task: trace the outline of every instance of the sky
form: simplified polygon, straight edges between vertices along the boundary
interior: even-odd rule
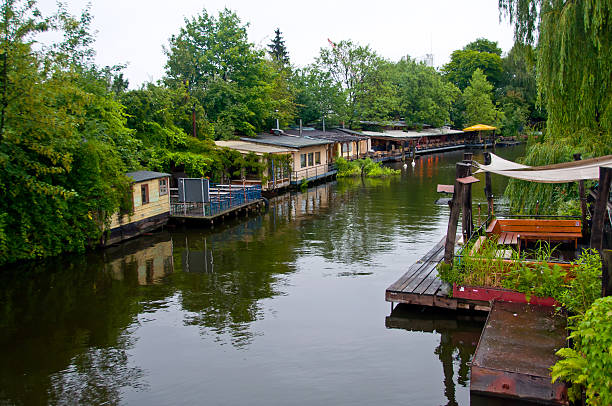
[[[204,9],[215,15],[225,7],[235,11],[244,23],[248,23],[249,40],[262,49],[272,40],[276,27],[281,30],[293,64],[300,67],[312,63],[318,54],[320,48],[329,46],[328,38],[334,43],[347,38],[361,45],[368,45],[380,55],[395,62],[406,55],[419,59],[432,52],[434,56],[434,65],[439,67],[448,62],[453,51],[480,37],[496,41],[505,53],[513,46],[512,29],[507,20],[500,21],[497,0],[406,0],[402,1],[322,0],[295,1],[291,0],[172,0],[63,0],[71,14],[78,14],[91,1],[92,27],[97,33],[95,46],[97,62],[100,66],[126,64],[125,75],[130,83],[130,88],[136,88],[145,82],[153,82],[162,78],[166,59],[162,49],[172,35],[178,33],[185,19],[198,14]],[[55,0],[38,0],[38,6],[45,16],[56,10]]]

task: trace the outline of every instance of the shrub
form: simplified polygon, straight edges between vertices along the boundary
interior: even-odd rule
[[[573,383],[569,393],[571,400],[577,400],[580,396],[582,386],[584,387],[588,405],[612,405],[612,353],[612,297],[605,297],[596,300],[586,312],[569,337],[574,341],[574,349],[564,348],[558,351],[557,355],[564,358],[551,367],[551,374],[553,383],[559,379]]]

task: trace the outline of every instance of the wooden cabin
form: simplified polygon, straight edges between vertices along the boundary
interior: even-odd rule
[[[366,136],[353,131],[341,129],[334,129],[326,131],[322,131],[311,128],[304,128],[301,133],[301,136],[314,139],[327,140],[333,142],[332,148],[328,150],[329,154],[328,159],[329,162],[334,162],[336,157],[340,156],[348,160],[354,160],[365,156],[371,148],[371,142],[370,138]],[[285,131],[287,135],[300,136],[299,130],[292,129]]]
[[[299,149],[277,146],[260,144],[256,143],[237,140],[229,141],[215,141],[215,144],[220,147],[229,148],[237,151],[244,155],[252,153],[260,157],[260,162],[267,153],[268,155],[268,162],[265,162],[266,168],[263,175],[267,180],[267,182],[261,182],[263,179],[255,179],[249,174],[245,174],[245,180],[247,184],[253,184],[252,180],[262,183],[262,190],[265,191],[280,189],[290,185],[290,173],[284,168],[282,164],[277,164],[275,158],[292,154]]]
[[[281,130],[275,130],[275,134],[260,134],[256,137],[252,138],[241,138],[242,141],[271,146],[288,148],[292,148],[292,170],[290,176],[290,184],[298,184],[304,181],[311,181],[329,176],[335,173],[332,167],[332,162],[333,152],[332,150],[333,142],[325,139],[318,139],[302,136],[288,135]]]
[[[115,213],[111,218],[111,222],[108,235],[105,242],[107,246],[142,234],[153,230],[167,223],[170,211],[170,197],[169,190],[170,174],[150,171],[138,171],[125,174],[133,181],[132,186],[133,214],[123,214]]]

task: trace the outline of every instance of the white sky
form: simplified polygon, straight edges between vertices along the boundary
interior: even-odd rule
[[[235,11],[244,23],[249,22],[249,39],[261,48],[270,42],[275,28],[281,28],[293,65],[304,66],[314,61],[321,47],[328,46],[327,37],[336,42],[347,38],[363,45],[369,44],[376,52],[388,59],[397,60],[406,55],[419,59],[433,50],[435,66],[440,66],[448,62],[451,52],[480,37],[497,41],[504,52],[509,51],[513,43],[512,29],[506,20],[499,22],[498,0],[406,0],[402,1],[380,0],[375,1],[353,0],[310,0],[304,1],[282,0],[173,0],[91,0],[94,20],[92,26],[97,32],[95,48],[99,65],[128,64],[125,73],[130,82],[130,88],[138,87],[141,83],[160,79],[164,73],[165,56],[162,49],[170,36],[177,33],[184,23],[184,18],[196,15],[205,7],[211,15],[226,7]],[[64,0],[71,14],[79,14],[89,0]],[[45,16],[55,9],[55,0],[39,0],[38,5]]]

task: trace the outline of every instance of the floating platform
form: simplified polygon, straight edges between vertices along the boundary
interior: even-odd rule
[[[518,303],[461,298],[448,296],[452,288],[438,277],[437,266],[443,259],[445,238],[438,243],[386,290],[385,299],[392,303],[401,303],[447,309],[462,309],[489,312],[471,367],[471,392],[473,396],[483,400],[485,405],[497,398],[501,402],[535,402],[539,404],[568,405],[566,384],[559,382],[552,384],[549,369],[556,361],[555,352],[566,345],[566,318],[555,312],[555,307]],[[385,321],[388,326],[397,323],[391,316]]]
[[[552,383],[549,369],[557,360],[555,352],[566,345],[566,318],[554,311],[554,307],[505,302],[494,302],[478,344],[472,363],[470,387],[471,393],[478,395],[499,396],[517,400],[559,405],[568,405],[566,384],[560,382]]]
[[[184,210],[173,210],[170,215],[170,218],[179,219],[201,220],[212,221],[232,213],[236,213],[265,204],[265,199],[260,198],[248,202],[230,207],[225,209],[210,211],[202,208],[202,204],[195,204],[191,207]]]
[[[445,237],[427,253],[422,258],[409,268],[407,272],[395,282],[386,289],[385,296],[385,300],[392,303],[401,303],[451,309],[464,309],[480,311],[490,311],[490,303],[486,301],[448,297],[453,288],[448,284],[440,280],[438,276],[437,269],[438,264],[442,261],[444,254]]]

